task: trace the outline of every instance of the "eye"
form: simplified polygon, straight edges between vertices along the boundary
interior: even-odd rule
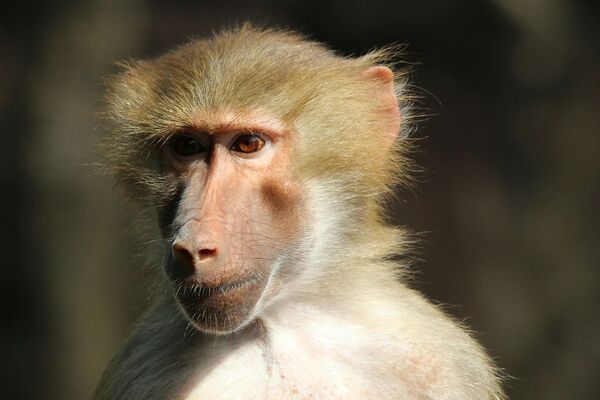
[[[189,157],[207,152],[207,149],[205,145],[192,137],[184,135],[177,135],[171,142],[171,147],[175,154],[180,157]]]
[[[259,135],[255,134],[242,134],[236,138],[235,142],[231,145],[230,149],[236,152],[245,153],[252,153],[260,151],[265,145],[265,141]]]

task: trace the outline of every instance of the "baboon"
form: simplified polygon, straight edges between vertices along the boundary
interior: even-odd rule
[[[112,129],[105,151],[115,176],[143,206],[155,209],[165,245],[165,290],[155,293],[156,301],[103,375],[95,399],[403,399],[476,400],[504,398],[495,366],[464,328],[406,284],[404,264],[392,256],[407,252],[407,234],[384,220],[384,202],[396,183],[405,181],[410,168],[407,156],[411,98],[407,90],[405,71],[393,68],[394,49],[378,50],[356,58],[340,56],[322,45],[289,31],[257,28],[247,24],[188,43],[155,59],[131,62],[109,84],[107,100]]]

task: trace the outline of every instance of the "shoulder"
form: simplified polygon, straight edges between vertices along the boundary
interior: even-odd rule
[[[146,313],[138,323],[134,331],[111,361],[104,373],[94,395],[94,400],[106,400],[160,398],[182,384],[183,374],[173,373],[179,370],[183,373],[186,366],[190,360],[186,355],[185,349],[190,347],[191,343],[198,340],[195,334],[185,335],[187,322],[181,316],[172,303],[162,303],[154,306]]]
[[[427,398],[438,398],[462,400],[500,400],[505,398],[498,382],[499,373],[491,359],[473,337],[471,332],[466,327],[449,316],[439,307],[433,304],[417,292],[407,288],[403,288],[395,303],[388,312],[396,315],[388,318],[391,322],[386,330],[394,337],[389,363],[394,375],[405,387],[415,391],[426,391],[421,394]]]

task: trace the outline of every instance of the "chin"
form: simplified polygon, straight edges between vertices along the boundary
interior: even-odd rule
[[[176,290],[175,297],[180,308],[186,317],[197,330],[206,333],[220,335],[224,335],[238,331],[252,322],[256,304],[264,291],[264,283],[257,279],[251,279],[243,282],[215,287],[198,286],[194,287],[182,287]]]

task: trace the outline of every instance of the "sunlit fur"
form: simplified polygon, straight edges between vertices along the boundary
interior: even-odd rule
[[[403,232],[384,223],[383,204],[395,184],[405,182],[411,166],[405,156],[410,126],[410,101],[403,71],[394,70],[396,92],[401,111],[402,129],[395,143],[383,134],[377,102],[368,99],[378,83],[360,76],[369,66],[390,65],[391,50],[375,51],[359,58],[343,58],[325,47],[291,32],[259,29],[246,25],[203,40],[194,41],[154,60],[126,63],[124,72],[110,81],[107,115],[114,127],[106,145],[110,166],[120,182],[149,207],[160,207],[176,190],[160,175],[154,151],[173,133],[193,124],[193,116],[217,110],[265,110],[294,128],[296,137],[295,176],[303,183],[310,225],[303,233],[302,246],[282,250],[271,271],[287,286],[277,289],[275,297],[259,299],[247,327],[229,335],[213,336],[194,331],[167,294],[163,296],[141,321],[133,335],[106,372],[96,393],[96,399],[283,399],[292,398],[417,399],[504,399],[496,372],[488,356],[460,325],[452,320],[404,283],[403,265],[391,257],[406,252],[408,240]]]

